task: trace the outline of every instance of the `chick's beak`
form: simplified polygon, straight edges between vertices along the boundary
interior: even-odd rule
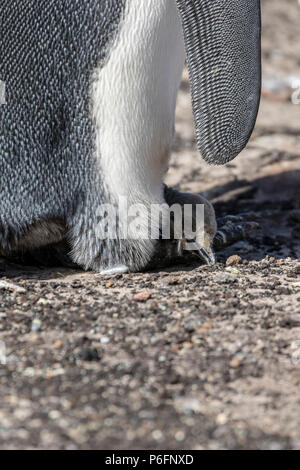
[[[211,266],[215,265],[216,261],[215,253],[214,252],[212,248],[203,248],[200,244],[195,241],[188,241],[185,245],[185,249],[193,252],[204,261],[207,265]]]
[[[198,255],[207,265],[211,266],[215,265],[216,261],[215,255],[212,249],[208,250],[203,248],[198,247]]]

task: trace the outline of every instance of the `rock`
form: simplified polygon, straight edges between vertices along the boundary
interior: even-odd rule
[[[15,284],[2,280],[0,282],[0,289],[3,289],[18,293],[26,293],[26,289]]]
[[[167,284],[170,285],[176,285],[180,283],[180,278],[178,277],[170,277],[166,279]]]
[[[296,327],[300,327],[300,314],[292,314],[285,318],[282,322],[282,326]]]
[[[148,290],[139,293],[135,295],[134,295],[133,299],[136,301],[140,302],[144,302],[150,299],[151,295],[151,292]]]
[[[242,263],[243,260],[242,259],[239,255],[233,255],[229,257],[226,262],[226,266],[235,266]]]
[[[237,282],[238,278],[236,275],[229,273],[217,273],[215,276],[215,282],[217,283],[221,283],[228,284]]]
[[[230,365],[229,363],[230,368],[236,369],[239,368],[240,364],[241,364],[239,360],[236,358],[235,358],[231,360]]]
[[[152,431],[152,436],[154,440],[159,441],[163,439],[163,435],[162,431],[159,430],[159,429]]]
[[[190,414],[194,413],[197,414],[202,412],[203,410],[203,404],[202,406],[200,400],[195,397],[190,396],[186,396],[181,398],[177,398],[175,401],[175,406],[178,411],[186,414]]]
[[[109,343],[110,342],[110,338],[108,337],[103,336],[100,340],[101,344],[105,345]]]
[[[41,298],[37,301],[37,305],[40,306],[45,306],[50,304],[51,303],[48,299],[42,298]]]
[[[42,324],[41,320],[37,319],[34,319],[32,322],[31,330],[36,333],[40,331],[41,329]]]
[[[94,361],[99,361],[100,359],[100,357],[98,352],[95,348],[91,348],[85,347],[81,349],[78,354],[78,358],[82,360],[83,361],[91,362]]]
[[[224,426],[228,422],[228,418],[226,414],[224,413],[219,413],[221,414],[217,415],[216,420],[216,424],[220,426]]]
[[[175,433],[175,437],[176,441],[180,442],[184,441],[185,437],[185,432],[183,430],[179,430]]]

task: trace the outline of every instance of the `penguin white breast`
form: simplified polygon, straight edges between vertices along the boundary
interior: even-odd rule
[[[175,0],[128,0],[124,17],[120,25],[119,32],[104,66],[94,71],[91,93],[94,121],[96,125],[96,153],[102,177],[110,193],[116,197],[125,196],[134,201],[142,199],[155,202],[162,197],[162,178],[167,166],[169,151],[173,135],[176,100],[185,57],[181,26]]]

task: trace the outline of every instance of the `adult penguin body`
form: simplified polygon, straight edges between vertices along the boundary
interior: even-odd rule
[[[174,129],[175,105],[185,57],[189,66],[197,137],[202,156],[210,163],[223,164],[235,157],[247,143],[256,119],[260,93],[260,0],[71,0],[0,0],[0,80],[5,86],[5,101],[0,107],[0,244],[2,253],[50,244],[67,238],[73,260],[85,268],[111,272],[143,269],[154,255],[158,241],[150,237],[122,237],[120,227],[124,226],[128,213],[119,209],[115,237],[106,237],[107,221],[99,208],[107,206],[119,207],[120,198],[125,198],[128,206],[139,204],[148,209],[153,205],[173,201],[184,203],[185,199],[163,185]],[[208,202],[197,196],[193,201],[205,203],[205,236],[199,249],[211,260],[210,245],[215,232],[215,223],[212,208]],[[148,226],[150,210],[140,216],[140,225]]]

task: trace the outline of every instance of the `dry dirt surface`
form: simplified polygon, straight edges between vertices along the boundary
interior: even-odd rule
[[[300,446],[300,105],[291,104],[291,95],[300,78],[300,8],[297,0],[263,0],[264,33],[263,43],[264,77],[263,99],[257,126],[248,147],[239,158],[225,167],[213,168],[202,163],[195,147],[187,79],[183,81],[178,105],[177,136],[167,181],[179,189],[205,193],[214,203],[219,216],[253,210],[261,215],[261,231],[221,253],[216,267],[204,267],[198,264],[174,267],[145,273],[106,277],[73,269],[20,265],[1,260],[0,300],[0,449],[296,449]],[[226,266],[226,259],[234,253],[242,258],[241,264]]]

